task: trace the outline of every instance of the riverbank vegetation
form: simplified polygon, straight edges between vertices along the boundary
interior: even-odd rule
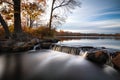
[[[31,38],[39,38],[39,39],[43,39],[47,37],[51,37],[51,38],[54,37],[56,31],[56,29],[54,28],[49,31],[49,28],[45,26],[41,26],[37,28],[29,28],[29,27],[26,27],[25,26],[21,28],[23,29],[23,31],[25,34],[28,35],[29,37],[31,37]],[[5,32],[4,29],[0,26],[0,39],[2,40],[2,39],[6,39],[4,35],[5,35]],[[9,29],[11,34],[14,34],[14,28],[13,25],[9,26]],[[49,32],[48,31],[49,31]]]
[[[0,46],[1,50],[4,49],[3,51],[8,51],[16,49],[15,50],[15,51],[24,50],[24,48],[29,49],[29,48],[35,46],[33,45],[39,44],[40,40],[44,39],[45,38],[52,38],[53,40],[54,34],[56,31],[56,27],[64,22],[67,16],[71,11],[71,10],[75,9],[75,8],[80,6],[80,2],[77,0],[52,0],[51,2],[47,0],[33,0],[35,1],[27,0],[0,0],[0,37]],[[47,17],[47,21],[46,19]],[[12,44],[12,48],[11,46]],[[18,49],[20,50],[17,50]]]
[[[55,27],[63,23],[66,17],[62,17],[67,15],[65,13],[71,12],[71,10],[78,6],[80,6],[80,2],[77,0],[53,0],[50,2],[46,0],[33,0],[35,1],[27,0],[0,0],[0,22],[2,27],[1,30],[5,30],[1,32],[1,34],[6,36],[4,37],[7,39],[16,39],[18,40],[22,38],[26,38],[28,36],[24,33],[28,32],[30,35],[34,31],[33,36],[38,35],[39,37],[40,34],[42,38],[44,33],[45,36],[51,36],[54,34],[50,32],[53,30],[51,29],[55,29]],[[49,16],[48,20],[44,21],[41,21],[48,17],[46,17],[43,16],[48,15]],[[60,15],[56,12],[60,10],[60,12],[62,9],[62,11]],[[35,29],[35,27],[37,27],[41,26],[42,24],[42,27],[41,28],[37,28]],[[50,9],[48,13],[48,8]],[[12,25],[12,27],[8,27],[11,25]],[[45,28],[43,28],[43,26],[44,24]],[[48,31],[48,35],[47,33],[46,31]],[[44,18],[43,18],[41,17],[45,17]],[[23,27],[26,26],[28,27]],[[34,28],[34,29],[30,29],[33,28]],[[39,32],[39,35],[38,34]]]

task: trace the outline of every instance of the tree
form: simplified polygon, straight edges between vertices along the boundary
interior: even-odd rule
[[[39,19],[39,17],[44,11],[45,4],[45,0],[43,0],[43,4],[41,1],[27,2],[29,1],[25,2],[23,2],[22,5],[22,13],[24,17],[25,19],[26,17],[27,27],[28,25],[31,29],[33,26],[33,24],[35,20]]]
[[[1,9],[1,13],[0,13],[0,22],[3,27],[3,28],[5,32],[5,38],[8,38],[9,39],[11,36],[8,26],[6,22],[2,16],[1,13],[3,14],[9,14],[9,10],[7,12],[6,7],[5,7]],[[0,5],[2,5],[3,3],[9,3],[10,4],[8,1],[8,0],[0,0]],[[9,0],[10,1],[10,0]],[[7,18],[7,17],[6,17]]]
[[[10,38],[10,33],[7,23],[6,23],[0,13],[0,22],[3,27],[5,32],[5,36],[6,38]]]
[[[21,0],[13,0],[13,5],[14,3],[13,7],[14,5],[14,35],[15,33],[17,37],[17,34],[21,34],[23,31],[22,32],[21,21],[21,5],[20,7],[21,3]]]
[[[4,15],[7,15],[4,17],[8,17],[5,19],[11,19],[12,16],[8,16],[9,14],[10,13],[11,13],[13,7],[14,21],[14,34],[13,38],[20,38],[25,36],[22,36],[23,32],[21,24],[21,1],[23,0],[0,0],[0,4],[5,3],[10,4],[8,5],[6,6],[9,8],[5,8],[8,10],[3,9],[2,11]],[[8,28],[8,26],[1,15],[0,13],[0,21],[3,26],[4,29],[6,33],[7,38],[9,35],[10,37],[10,32]],[[37,0],[37,2],[41,2],[46,0]],[[9,5],[12,5],[12,7],[10,6]]]
[[[52,25],[53,16],[54,17],[57,19],[58,17],[60,20],[60,16],[56,15],[57,14],[54,15],[54,11],[57,9],[60,9],[58,10],[62,9],[62,13],[64,14],[66,12],[71,12],[69,11],[73,9],[77,6],[80,6],[80,2],[77,0],[52,0],[51,13],[50,14],[49,25],[49,29],[51,29]]]
[[[11,13],[12,8],[15,8],[13,9],[14,13],[14,33],[17,37],[18,35],[16,34],[21,34],[22,33],[21,20],[21,16],[20,12],[21,14],[20,9],[21,5],[20,7],[21,1],[22,0],[14,0],[10,1],[12,0],[2,0],[0,1],[2,5],[3,2],[4,4],[7,3],[6,6],[2,9],[1,13],[5,15],[6,19],[5,17],[6,21],[7,19],[11,19],[12,18],[8,15]],[[9,32],[8,26],[1,15],[0,14],[1,24],[2,24],[8,38],[9,35],[10,37],[10,30]],[[11,9],[11,4],[13,6]],[[12,4],[12,1],[14,2]],[[10,6],[9,7],[9,5],[10,5]],[[7,8],[6,9],[6,7],[7,7]]]

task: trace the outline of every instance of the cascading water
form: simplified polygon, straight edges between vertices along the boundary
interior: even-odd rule
[[[37,50],[35,49],[40,48],[40,44],[38,44],[34,46],[33,50]]]
[[[33,51],[37,51],[35,50],[40,49],[40,44],[38,44],[34,46],[32,50]]]
[[[51,49],[56,51],[63,52],[70,54],[84,56],[85,58],[85,54],[86,55],[88,51],[93,51],[95,49],[92,47],[74,47],[68,46],[58,45],[54,45]]]
[[[75,55],[79,55],[85,57],[88,55],[86,54],[92,53],[98,50],[101,50],[107,53],[110,59],[109,59],[107,64],[108,64],[112,65],[110,64],[111,60],[110,62],[111,56],[112,55],[117,51],[115,50],[113,50],[101,47],[97,47],[87,46],[79,46],[75,47],[77,46],[73,47],[75,46],[70,47],[72,46],[58,45],[54,45],[50,48],[53,50],[66,53]]]

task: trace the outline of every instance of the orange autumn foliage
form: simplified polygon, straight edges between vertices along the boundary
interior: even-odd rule
[[[23,29],[23,31],[27,34],[32,37],[42,38],[47,37],[53,37],[56,31],[55,29],[51,29],[50,33],[49,30],[49,28],[45,26],[41,26],[37,28],[30,28],[25,26],[21,28]],[[5,35],[4,30],[1,26],[0,28],[0,38],[4,36]],[[11,26],[10,24],[9,29],[11,33],[12,34],[14,30],[14,28],[12,24]]]

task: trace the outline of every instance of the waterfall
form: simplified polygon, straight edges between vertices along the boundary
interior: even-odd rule
[[[82,56],[84,59],[88,54],[87,53],[89,52],[85,51]]]
[[[64,46],[62,46],[62,48],[61,52],[70,53],[70,49],[71,51],[70,47]]]
[[[71,46],[70,54],[79,55],[80,50],[78,49],[80,48],[72,47]]]
[[[40,49],[40,44],[38,44],[34,46],[33,49],[34,51],[38,49]]]
[[[74,46],[76,47],[71,46],[59,45],[55,45],[55,44],[50,48],[53,50],[62,52],[75,55],[79,55],[84,57],[88,56],[86,55],[89,54],[91,52],[98,51],[96,50],[101,50],[101,48],[94,47],[90,46],[80,46],[82,47],[76,46],[78,47]]]
[[[90,48],[88,47],[74,47],[68,46],[58,45],[54,45],[51,49],[53,50],[62,52],[75,55],[79,55],[85,57],[87,55],[87,51],[91,50],[91,46]]]

